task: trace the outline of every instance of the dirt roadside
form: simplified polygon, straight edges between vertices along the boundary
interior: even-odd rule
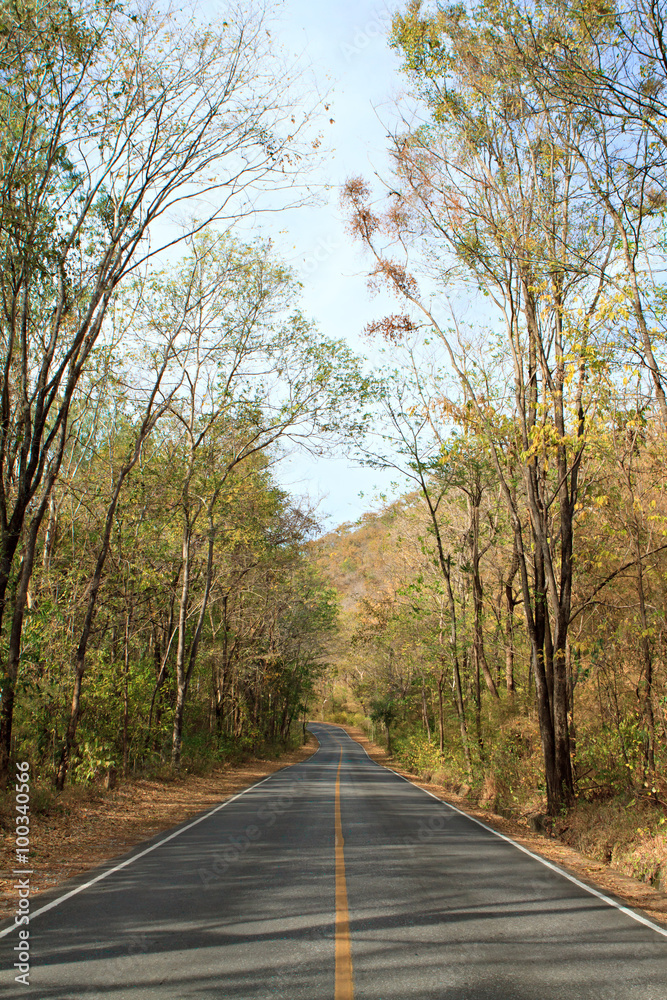
[[[667,893],[627,876],[600,862],[590,859],[555,839],[542,834],[534,833],[518,822],[475,807],[466,799],[446,790],[440,785],[421,781],[418,776],[403,770],[383,749],[369,740],[361,728],[345,725],[340,725],[350,736],[361,744],[373,760],[391,768],[414,784],[429,791],[500,833],[511,838],[524,847],[562,868],[583,882],[628,906],[639,911],[660,925],[667,927]]]
[[[243,763],[218,767],[206,776],[185,775],[167,782],[156,780],[132,780],[124,782],[113,791],[91,788],[68,790],[54,810],[45,815],[32,813],[30,827],[30,884],[33,910],[37,908],[40,893],[57,887],[69,879],[119,857],[141,843],[218,804],[274,772],[307,759],[318,749],[317,741],[311,735],[306,745],[287,752],[276,759],[252,758]],[[19,891],[13,887],[16,880],[10,873],[15,869],[14,837],[4,830],[0,843],[0,920],[14,916]]]

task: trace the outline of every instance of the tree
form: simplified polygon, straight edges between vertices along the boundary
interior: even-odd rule
[[[382,442],[370,442],[360,449],[363,459],[375,467],[395,469],[416,485],[428,513],[429,530],[434,544],[434,559],[442,578],[447,607],[447,617],[448,649],[455,704],[468,771],[472,772],[462,685],[460,626],[453,577],[457,562],[466,567],[464,576],[469,574],[473,616],[472,658],[475,674],[475,695],[480,753],[482,749],[479,715],[481,706],[480,671],[492,698],[498,699],[498,690],[485,657],[482,619],[483,587],[480,565],[494,538],[494,519],[490,510],[486,511],[491,525],[491,540],[481,544],[483,529],[480,519],[483,498],[495,481],[494,474],[471,435],[450,435],[447,423],[454,418],[455,409],[445,395],[445,374],[439,369],[432,370],[427,359],[428,345],[419,345],[417,339],[402,336],[400,343],[392,342],[394,357],[403,363],[401,367],[385,374],[380,398],[384,421],[379,423],[375,435]],[[442,522],[443,508],[457,496],[464,498],[466,513],[458,511],[458,538],[449,543],[446,536],[452,521],[445,527]],[[445,662],[442,658],[438,683],[441,695],[445,679]],[[440,738],[443,751],[443,705],[440,696]]]
[[[390,695],[388,695],[374,700],[371,706],[371,719],[375,722],[380,722],[384,725],[387,736],[387,747],[388,753],[392,753],[391,735],[391,731],[393,723],[396,717],[396,708],[394,700]]]
[[[179,767],[185,702],[196,659],[213,579],[216,509],[225,494],[230,474],[255,454],[266,451],[283,439],[306,440],[311,448],[321,447],[326,435],[353,433],[364,416],[358,411],[368,390],[357,360],[344,344],[322,339],[298,312],[287,312],[296,296],[293,278],[286,269],[272,260],[268,247],[245,247],[209,238],[194,243],[193,256],[174,278],[165,275],[154,288],[155,307],[160,310],[160,322],[181,330],[188,340],[182,392],[176,394],[169,403],[178,437],[174,443],[182,465],[177,505],[182,527],[182,555],[176,655],[177,703],[175,708],[172,760]],[[192,546],[198,520],[206,521],[207,552],[205,586],[194,630],[188,639]]]
[[[443,344],[469,408],[470,425],[486,444],[514,532],[538,701],[549,809],[553,812],[572,798],[573,786],[569,747],[566,654],[572,590],[574,528],[589,412],[599,402],[590,380],[604,374],[604,354],[594,354],[592,339],[614,239],[613,227],[603,210],[590,215],[591,203],[573,157],[563,152],[549,115],[523,116],[522,78],[505,69],[502,51],[495,51],[474,20],[458,8],[440,9],[436,17],[422,16],[417,3],[395,19],[393,42],[402,51],[427,117],[423,123],[394,136],[397,200],[383,218],[368,207],[369,189],[357,178],[345,187],[354,230],[375,256],[375,280],[387,280],[424,319]],[[389,259],[378,242],[384,229],[406,245],[419,241],[432,274],[440,284],[456,276],[491,297],[503,329],[514,384],[511,410],[503,386],[489,384],[485,364],[460,326],[449,329],[426,302],[405,263]],[[408,315],[388,320],[387,333],[400,337],[416,325]],[[523,491],[518,495],[512,472],[519,467]],[[570,114],[568,127],[577,130],[577,120]],[[440,250],[450,254],[442,264]],[[595,266],[581,266],[589,258]]]
[[[113,485],[106,509],[104,525],[93,573],[87,586],[87,608],[76,652],[74,681],[69,719],[56,776],[56,787],[62,790],[66,779],[71,754],[75,741],[80,711],[82,686],[86,665],[86,655],[97,608],[97,602],[121,493],[128,477],[142,456],[146,442],[161,418],[166,412],[185,375],[183,363],[194,346],[187,341],[183,344],[183,327],[186,321],[190,297],[186,296],[184,311],[175,325],[166,331],[162,342],[153,346],[150,352],[142,351],[129,357],[132,366],[143,361],[147,371],[153,370],[153,381],[146,386],[147,399],[130,433],[130,440],[119,467],[114,467],[112,448],[116,438],[123,439],[120,428],[111,428],[109,455]],[[138,343],[150,343],[151,337],[142,338],[140,333]],[[169,386],[163,391],[164,376],[168,376]],[[125,329],[123,340],[135,331]],[[125,400],[121,397],[121,414]],[[116,379],[120,375],[117,366]]]
[[[654,261],[663,237],[667,143],[664,90],[667,73],[665,21],[659,5],[650,0],[604,5],[586,0],[570,4],[555,0],[542,8],[537,20],[532,5],[516,0],[499,8],[483,3],[476,14],[490,43],[502,51],[507,62],[531,84],[524,91],[526,117],[547,113],[564,148],[570,151],[585,174],[591,194],[613,222],[618,238],[618,264],[608,272],[634,322],[621,323],[627,347],[635,358],[641,358],[651,380],[663,427],[667,429],[667,402],[659,346],[664,338],[664,326],[651,301],[655,293]],[[561,124],[575,114],[578,128],[565,130]]]
[[[0,630],[9,634],[2,666],[2,703],[0,707],[0,781],[7,775],[23,621],[37,538],[63,458],[73,400],[104,333],[107,314],[118,285],[161,252],[214,219],[231,220],[252,209],[257,191],[289,183],[300,149],[299,131],[282,78],[278,89],[261,17],[240,13],[215,26],[200,27],[191,19],[165,17],[154,8],[122,8],[104,3],[74,4],[62,2],[2,9],[1,84],[0,268],[2,367],[0,378]],[[195,201],[200,219],[184,230],[174,228],[173,215]]]

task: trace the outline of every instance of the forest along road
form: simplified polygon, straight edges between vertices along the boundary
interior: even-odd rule
[[[15,982],[16,934],[6,922],[0,930],[2,996],[71,1000],[81,997],[111,1000],[222,998],[305,1000],[575,1000],[662,1000],[667,996],[667,933],[622,911],[368,758],[364,750],[337,726],[311,724],[321,747],[309,760],[276,773],[219,807],[159,837],[109,867],[108,874],[67,898],[33,899],[30,927],[30,986]]]

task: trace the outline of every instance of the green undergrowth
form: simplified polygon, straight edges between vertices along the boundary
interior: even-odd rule
[[[53,782],[54,768],[47,763],[31,761],[30,815],[45,816],[67,813],[78,806],[98,801],[113,793],[113,789],[125,780],[151,780],[165,784],[181,780],[190,775],[207,776],[222,766],[239,764],[254,758],[276,760],[290,750],[304,743],[302,725],[295,725],[285,740],[260,738],[258,734],[248,734],[241,738],[205,739],[196,735],[184,740],[181,766],[178,770],[172,769],[168,756],[150,750],[124,774],[121,769],[99,748],[84,744],[79,747],[66,787],[61,793],[56,790]],[[15,810],[15,790],[12,783],[6,790],[0,790],[0,829],[6,832],[13,829]]]

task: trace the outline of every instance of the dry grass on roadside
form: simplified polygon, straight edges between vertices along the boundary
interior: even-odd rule
[[[616,798],[607,801],[579,802],[556,827],[557,836],[570,846],[595,859],[611,866],[626,875],[661,889],[667,881],[667,826],[662,815],[651,802],[639,799],[628,801]]]

